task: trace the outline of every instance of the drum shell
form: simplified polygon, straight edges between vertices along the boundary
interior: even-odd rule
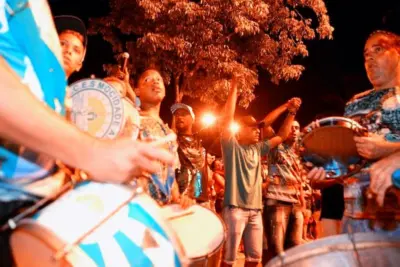
[[[346,234],[338,235],[320,239],[307,244],[301,245],[288,250],[271,260],[265,267],[304,267],[313,266],[336,267],[392,267],[399,266],[400,258],[400,238],[374,233],[357,233],[353,235],[357,249],[357,253],[355,253],[354,245],[351,241],[350,236]],[[357,260],[357,255],[358,253],[361,266]]]
[[[184,262],[183,250],[173,231],[164,220],[157,205],[151,198],[144,194],[138,194],[133,200],[129,201],[129,197],[133,195],[133,190],[121,185],[101,184],[92,182],[84,184],[73,190],[68,192],[30,219],[23,220],[12,234],[10,243],[17,266],[39,266],[43,267],[66,266],[83,266],[88,267],[102,265],[100,261],[104,261],[104,266],[131,266],[134,259],[131,255],[137,256],[137,248],[142,251],[146,236],[150,232],[152,237],[157,236],[158,247],[164,250],[157,251],[164,257],[164,261],[155,265],[162,266],[173,258],[175,262],[180,259]],[[83,236],[106,216],[111,215],[118,205],[123,207],[112,215],[110,219],[103,223],[92,233],[87,236],[62,259],[57,261],[53,259],[56,252]],[[178,246],[176,250],[172,247],[172,243]],[[123,204],[128,200],[130,204]],[[172,251],[175,255],[170,254]]]
[[[180,242],[184,248],[186,257],[188,258],[190,267],[205,266],[219,266],[218,264],[220,260],[223,245],[226,239],[226,230],[225,225],[220,217],[211,210],[200,205],[194,205],[186,210],[182,210],[179,205],[174,204],[162,207],[162,213],[176,233]]]

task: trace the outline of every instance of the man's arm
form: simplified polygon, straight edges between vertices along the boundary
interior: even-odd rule
[[[286,103],[278,107],[266,115],[263,121],[265,125],[264,127],[266,127],[272,125],[280,115],[286,111],[288,107],[288,103]]]
[[[223,125],[223,131],[222,135],[223,137],[227,137],[231,135],[232,134],[230,130],[229,129],[231,124],[234,120],[235,108],[236,108],[238,93],[237,85],[238,81],[237,82],[237,77],[233,77],[231,81],[229,94],[225,105],[225,111]]]
[[[10,140],[28,147],[38,152],[44,153],[61,160],[65,163],[74,166],[81,165],[81,160],[90,157],[84,153],[91,153],[95,142],[95,139],[79,131],[76,127],[72,127],[68,122],[38,100],[30,91],[26,86],[22,84],[17,76],[8,66],[2,57],[0,57],[0,79],[3,83],[0,87],[0,98],[2,102],[0,106],[0,135],[6,139]]]
[[[139,176],[144,172],[152,173],[157,171],[159,167],[155,162],[159,160],[167,164],[174,164],[174,159],[173,155],[161,147],[167,142],[175,140],[176,136],[172,136],[149,143],[138,142],[127,139],[109,141],[96,139],[82,132],[76,127],[70,124],[66,120],[42,103],[30,92],[29,88],[21,83],[19,78],[9,67],[0,55],[0,79],[3,83],[0,87],[0,136],[6,139],[30,148],[37,152],[46,154],[67,164],[88,172],[95,180],[120,183]]]
[[[291,131],[292,125],[296,115],[296,113],[299,108],[301,104],[301,100],[298,98],[292,98],[288,103],[288,110],[289,112],[285,120],[279,130],[276,136],[270,139],[269,141],[269,145],[270,149],[271,149],[277,146],[286,140],[288,136]]]

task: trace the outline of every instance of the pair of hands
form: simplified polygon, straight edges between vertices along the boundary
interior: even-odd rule
[[[294,97],[295,98],[291,98],[286,104],[286,106],[289,112],[291,112],[296,113],[300,107],[302,102],[300,98]]]

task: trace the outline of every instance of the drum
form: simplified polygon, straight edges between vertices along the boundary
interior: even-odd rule
[[[219,266],[218,263],[221,255],[221,251],[225,238],[225,226],[221,219],[212,211],[199,205],[194,205],[184,211],[178,204],[174,204],[163,207],[162,210],[163,216],[168,220],[178,237],[185,251],[185,253],[190,262],[190,266]]]
[[[364,131],[363,127],[356,122],[350,119],[342,117],[330,117],[315,121],[305,127],[302,133],[302,144],[303,148],[302,155],[305,161],[309,163],[313,166],[323,167],[327,172],[328,177],[333,178],[343,177],[354,171],[360,169],[362,164],[362,160],[357,151],[355,143],[353,139],[355,135],[363,133]]]
[[[186,265],[184,252],[174,232],[164,220],[156,203],[139,189],[135,190],[126,186],[121,185],[86,182],[65,194],[31,218],[22,220],[12,235],[10,243],[17,266],[38,266],[42,267],[55,266],[83,266],[87,267],[96,266],[120,267],[127,266],[179,266]]]
[[[71,107],[71,121],[81,130],[99,138],[114,139],[120,132],[124,124],[124,111],[125,113],[124,106],[120,92],[110,84],[100,79],[82,79],[70,85]]]
[[[304,267],[312,266],[335,267],[392,267],[399,266],[400,258],[400,238],[397,238],[375,233],[356,233],[352,237],[344,234],[320,239],[307,244],[301,245],[288,250],[271,260],[265,267]]]

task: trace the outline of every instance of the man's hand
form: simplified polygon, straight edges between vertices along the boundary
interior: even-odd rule
[[[384,204],[384,200],[386,191],[389,187],[393,185],[392,180],[392,174],[398,169],[400,169],[400,153],[396,153],[380,160],[372,165],[370,169],[370,181],[371,179],[370,187],[371,191],[378,195],[376,199],[377,203],[381,206]]]
[[[176,139],[176,135],[170,135],[152,142],[148,142],[134,141],[129,139],[107,140],[97,140],[92,151],[86,157],[81,165],[83,170],[88,172],[92,179],[101,182],[122,183],[134,178],[140,176],[144,173],[154,173],[160,170],[160,164],[174,165],[176,159],[174,155],[163,147],[166,143]]]
[[[357,150],[359,154],[363,157],[367,159],[377,159],[382,158],[391,154],[395,152],[396,150],[393,143],[386,141],[382,136],[375,134],[371,134],[367,137],[360,137],[354,136],[354,140],[356,143]]]
[[[326,178],[326,174],[325,170],[321,167],[315,167],[307,174],[307,178],[312,182],[318,182],[324,180]]]
[[[300,98],[294,98],[290,99],[287,103],[287,107],[290,113],[291,112],[297,112],[297,111],[300,107],[302,102]]]

